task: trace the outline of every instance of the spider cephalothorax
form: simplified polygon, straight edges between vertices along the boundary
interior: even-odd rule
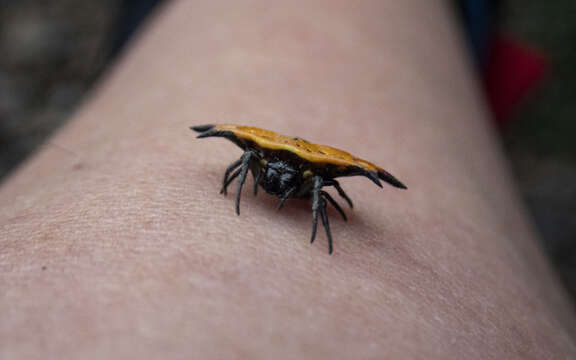
[[[228,185],[238,177],[238,190],[236,196],[236,213],[240,214],[240,203],[241,191],[250,170],[254,178],[254,195],[260,185],[267,193],[281,198],[279,209],[289,198],[308,199],[312,201],[313,225],[311,241],[315,239],[319,215],[325,229],[329,243],[329,254],[333,251],[332,238],[326,210],[327,203],[331,204],[346,221],[346,215],[329,193],[322,189],[332,185],[352,209],[352,202],[335,178],[360,175],[365,176],[382,188],[380,179],[398,188],[406,189],[407,187],[386,171],[369,162],[353,156],[347,152],[328,146],[313,144],[299,138],[285,136],[266,130],[252,127],[231,125],[204,125],[191,127],[192,130],[199,132],[198,138],[211,137],[226,137],[244,150],[244,154],[226,169],[220,193],[226,194]]]
[[[275,160],[277,159],[265,162],[266,165],[262,168],[259,183],[267,193],[283,198],[287,198],[295,194],[297,189],[301,186],[303,180],[302,175],[298,168],[294,166],[285,160]]]

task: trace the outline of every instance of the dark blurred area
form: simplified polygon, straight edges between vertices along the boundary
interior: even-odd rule
[[[522,193],[543,239],[543,245],[549,253],[569,291],[576,297],[576,204],[576,103],[573,99],[576,91],[576,2],[572,0],[543,1],[539,0],[454,0],[455,12],[461,17],[465,37],[470,45],[470,52],[475,61],[508,153]],[[160,1],[110,0],[0,0],[0,181],[4,179],[54,131],[65,122],[101,74],[129,40],[135,30]]]
[[[130,38],[139,25],[160,1],[154,0],[42,0],[0,0],[0,181],[4,178],[56,129],[65,121],[79,104],[86,93]]]

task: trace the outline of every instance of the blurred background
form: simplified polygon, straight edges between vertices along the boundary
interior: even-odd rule
[[[454,11],[460,21],[463,33],[499,130],[522,193],[541,235],[543,246],[549,254],[569,292],[576,298],[576,197],[576,88],[576,0],[543,1],[539,0],[452,0]],[[66,121],[85,95],[119,53],[138,27],[162,0],[0,0],[0,182],[4,179],[53,132]]]

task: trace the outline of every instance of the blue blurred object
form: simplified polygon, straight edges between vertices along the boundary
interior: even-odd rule
[[[494,31],[494,27],[497,22],[498,10],[500,1],[496,0],[462,0],[455,2],[460,12],[466,36],[473,56],[478,66],[482,68],[489,56],[489,45]]]
[[[117,55],[131,38],[134,33],[148,16],[160,3],[164,2],[164,0],[121,0],[120,13],[118,20],[116,38],[112,51],[113,56]]]

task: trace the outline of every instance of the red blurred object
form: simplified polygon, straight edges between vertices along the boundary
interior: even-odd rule
[[[540,83],[547,71],[548,66],[544,55],[526,45],[502,35],[496,35],[492,42],[490,54],[485,70],[484,77],[488,101],[492,109],[496,122],[500,125],[504,125],[509,122],[514,111],[530,91]]]

